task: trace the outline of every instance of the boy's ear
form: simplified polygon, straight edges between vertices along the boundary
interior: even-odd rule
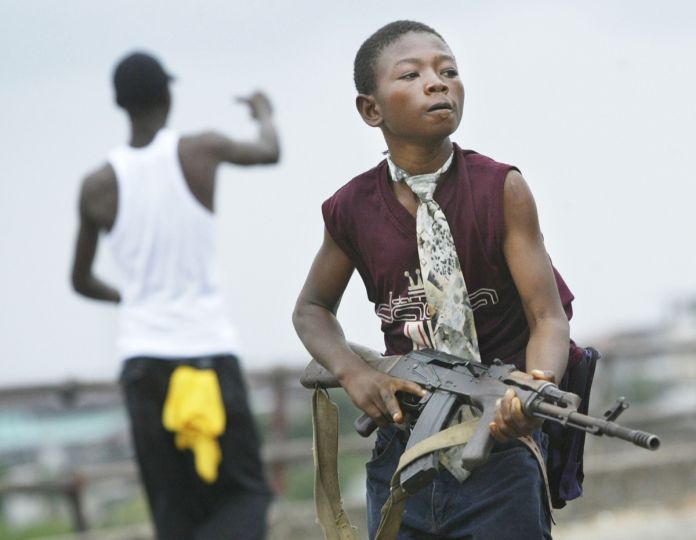
[[[356,98],[356,107],[358,111],[365,123],[372,127],[378,127],[382,124],[383,120],[379,107],[376,102],[374,96],[365,94],[359,94]]]

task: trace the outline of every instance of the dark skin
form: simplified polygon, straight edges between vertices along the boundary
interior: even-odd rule
[[[369,126],[381,129],[393,162],[412,175],[433,172],[443,165],[453,149],[449,137],[458,127],[462,117],[464,90],[453,54],[444,42],[432,34],[410,32],[382,50],[375,69],[376,90],[370,95],[357,95],[356,105],[361,117]],[[380,425],[404,420],[395,395],[398,390],[423,396],[424,390],[416,384],[391,377],[370,367],[351,351],[336,315],[344,291],[354,270],[353,264],[325,230],[323,242],[315,258],[293,313],[293,320],[297,333],[312,356],[336,376],[354,403]],[[504,188],[505,231],[503,253],[520,296],[530,331],[530,338],[526,349],[527,373],[519,376],[554,381],[561,378],[567,366],[569,327],[559,296],[551,265],[544,246],[534,199],[526,182],[519,172],[509,171]],[[511,389],[497,404],[496,419],[489,426],[492,436],[499,441],[530,434],[540,426],[539,421],[527,418],[522,412],[520,401]],[[392,189],[402,205],[414,216],[420,201],[405,183],[392,182]]]
[[[280,153],[278,138],[272,119],[272,109],[269,100],[263,93],[257,92],[251,96],[237,99],[248,106],[259,127],[258,138],[252,142],[236,141],[216,132],[211,131],[181,137],[178,149],[180,163],[188,186],[195,198],[208,210],[213,211],[217,168],[223,163],[245,165],[277,163]],[[72,284],[75,292],[92,299],[118,303],[120,299],[119,291],[93,274],[93,268],[100,232],[110,231],[114,224],[118,207],[118,191],[115,173],[108,163],[88,175],[83,181],[79,201],[80,224],[76,241],[72,273]],[[170,108],[170,98],[168,93],[162,103],[149,109],[129,112],[131,132],[129,144],[136,148],[144,147],[151,143],[159,130],[165,126]]]

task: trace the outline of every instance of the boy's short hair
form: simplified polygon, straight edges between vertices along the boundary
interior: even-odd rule
[[[167,98],[168,85],[174,78],[165,71],[159,60],[152,55],[141,51],[135,51],[122,58],[117,64],[113,73],[113,81],[117,104],[124,109],[131,111],[144,110],[164,103]]]
[[[410,32],[421,32],[433,34],[446,43],[443,37],[432,28],[422,23],[409,20],[400,20],[387,24],[379,29],[363,42],[356,55],[354,63],[354,80],[357,91],[361,94],[372,94],[376,88],[375,75],[374,71],[380,54],[386,47],[394,42],[403,35]]]

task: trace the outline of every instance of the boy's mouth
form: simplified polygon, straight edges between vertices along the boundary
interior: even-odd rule
[[[443,110],[450,111],[453,109],[452,105],[448,102],[440,102],[431,106],[427,111],[428,112],[432,112],[441,111]]]

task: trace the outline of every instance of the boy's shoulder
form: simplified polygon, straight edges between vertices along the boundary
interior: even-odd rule
[[[459,178],[466,182],[472,191],[480,197],[486,198],[497,201],[501,198],[508,175],[511,170],[520,170],[514,165],[502,162],[472,150],[464,150],[455,145],[455,151],[458,155],[457,164]]]
[[[82,182],[79,198],[80,215],[100,227],[107,229],[111,227],[115,218],[118,204],[118,188],[116,174],[112,166],[108,162],[87,174]]]
[[[117,181],[115,172],[111,164],[107,162],[86,174],[81,185],[81,192],[80,196],[82,201],[89,203],[103,199],[105,197],[110,197],[117,188]]]
[[[385,160],[381,160],[379,163],[370,169],[354,177],[337,190],[329,199],[338,202],[348,202],[362,197],[369,196],[377,193],[379,189],[379,182],[382,175],[386,174],[387,165]]]
[[[515,166],[502,162],[500,162],[490,157],[473,150],[467,149],[463,149],[455,143],[453,144],[455,151],[469,168],[504,170],[508,170],[511,168],[516,168]]]

